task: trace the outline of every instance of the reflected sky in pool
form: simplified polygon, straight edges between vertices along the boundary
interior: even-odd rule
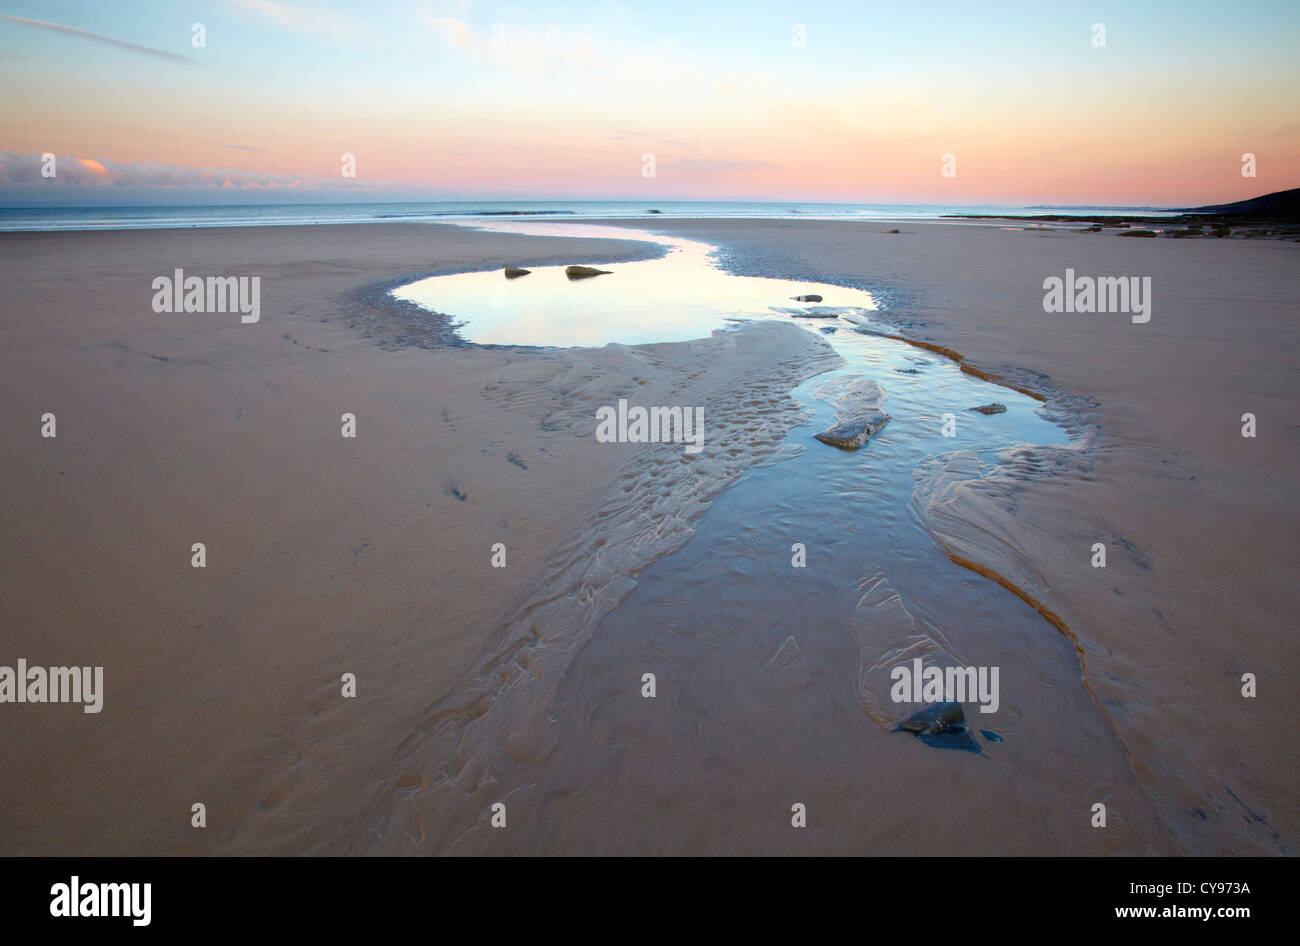
[[[455,318],[462,338],[480,344],[576,347],[682,341],[704,337],[733,319],[775,315],[773,307],[803,308],[791,296],[820,293],[826,304],[875,310],[875,302],[867,291],[809,283],[730,275],[711,265],[711,245],[620,228],[520,223],[482,226],[487,229],[543,235],[616,237],[670,244],[667,255],[661,259],[596,265],[610,274],[571,281],[562,266],[535,267],[529,275],[507,280],[502,270],[432,277],[396,289],[393,295]],[[574,258],[573,264],[589,264],[588,259]]]

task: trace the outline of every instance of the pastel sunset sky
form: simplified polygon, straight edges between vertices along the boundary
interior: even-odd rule
[[[1193,205],[1229,201],[1300,185],[1300,3],[925,2],[624,2],[562,3],[257,0],[129,0],[120,3],[0,0],[0,202],[100,203],[151,200],[417,199],[566,198],[819,200],[876,203]],[[56,154],[59,174],[42,179],[40,155]],[[356,155],[356,179],[341,175],[343,153]],[[1240,174],[1246,152],[1256,155],[1257,177]],[[940,175],[944,154],[955,155],[956,177]],[[202,23],[206,46],[193,45],[193,25]],[[1105,26],[1105,47],[1092,44],[1097,23]],[[654,154],[655,176],[642,175],[646,154]]]

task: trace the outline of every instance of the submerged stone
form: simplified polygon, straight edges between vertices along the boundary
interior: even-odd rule
[[[989,415],[1005,413],[1007,409],[1005,405],[997,402],[970,408],[967,410],[978,412],[982,414]]]

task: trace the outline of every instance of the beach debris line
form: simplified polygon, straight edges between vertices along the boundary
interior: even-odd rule
[[[589,278],[604,274],[609,274],[613,271],[600,270],[592,267],[581,265],[571,265],[566,268],[565,273],[570,280],[575,280]]]
[[[968,410],[978,412],[982,414],[989,415],[1005,413],[1007,410],[1006,406],[998,402],[995,402],[984,405],[968,408]]]
[[[515,279],[530,274],[532,270],[516,267],[507,266],[504,270],[505,279]]]

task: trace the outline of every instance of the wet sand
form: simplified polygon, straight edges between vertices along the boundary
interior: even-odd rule
[[[787,391],[836,358],[815,336],[769,326],[694,343],[575,351],[403,348],[407,312],[376,304],[374,287],[400,277],[489,266],[608,261],[659,253],[645,244],[491,236],[452,226],[386,225],[2,236],[8,297],[3,326],[4,513],[0,523],[6,600],[5,664],[105,666],[104,711],[92,716],[71,705],[5,705],[0,748],[8,762],[0,787],[0,847],[7,853],[78,854],[335,852],[366,847],[361,814],[378,786],[388,784],[401,736],[417,727],[430,703],[475,677],[475,659],[506,620],[559,574],[579,584],[562,618],[611,605],[630,568],[681,532],[689,516],[775,443],[799,412]],[[686,465],[665,462],[654,494],[630,498],[665,509],[649,529],[634,522],[624,489],[634,446],[596,443],[591,426],[595,407],[634,393],[648,403],[717,403],[720,416],[745,429],[746,449]],[[153,313],[151,279],[177,267],[195,274],[262,275],[261,321],[245,326],[237,314]],[[40,417],[49,410],[57,416],[57,438],[40,437]],[[207,805],[208,828],[191,829],[191,805]],[[207,568],[191,568],[194,542],[206,543]],[[343,673],[356,674],[357,698],[341,698]],[[357,417],[357,438],[340,436],[342,413]],[[507,546],[506,568],[490,566],[497,542]],[[437,342],[436,321],[414,340]]]
[[[724,263],[738,273],[842,282],[872,290],[900,334],[957,351],[970,366],[1047,396],[1049,409],[1081,437],[1074,449],[1015,451],[996,474],[972,480],[956,455],[918,470],[918,512],[950,554],[1010,584],[1041,607],[1080,648],[1088,684],[1101,702],[1178,850],[1198,854],[1292,854],[1300,817],[1294,785],[1300,769],[1296,740],[1289,735],[1288,700],[1300,663],[1296,642],[1298,489],[1300,482],[1300,374],[1296,373],[1299,246],[1284,241],[1126,240],[1113,234],[945,225],[691,221],[657,224],[653,229],[719,244]],[[1144,275],[1152,278],[1153,311],[1149,324],[1135,324],[1124,314],[1045,314],[1043,280],[1070,267],[1082,275]],[[1107,545],[1107,568],[1092,568],[1093,543]],[[1257,417],[1257,438],[1242,438],[1242,413]],[[1258,697],[1242,698],[1242,674],[1258,678]]]
[[[3,236],[5,464],[6,661],[105,665],[105,712],[92,717],[71,706],[5,706],[0,748],[12,763],[0,785],[0,849],[9,854],[473,852],[493,798],[460,790],[505,758],[522,768],[578,750],[563,743],[566,676],[594,629],[660,555],[684,545],[713,500],[777,446],[803,413],[788,392],[839,360],[814,334],[759,324],[698,342],[580,350],[436,348],[449,340],[442,321],[381,302],[380,287],[431,273],[500,266],[607,262],[655,252],[640,243],[550,241],[423,224]],[[1295,514],[1294,245],[1131,240],[968,227],[850,224],[660,221],[655,228],[731,246],[754,274],[855,283],[874,290],[902,332],[957,349],[978,365],[1040,392],[1081,437],[1075,449],[1022,452],[999,475],[969,482],[959,468],[921,470],[918,513],[948,551],[1003,577],[1058,617],[1083,650],[1088,684],[1131,760],[1132,809],[1146,801],[1160,817],[1128,851],[1288,852],[1295,829],[1295,752],[1282,703],[1297,662],[1291,640]],[[899,790],[799,849],[891,853],[941,850],[946,837],[904,788],[934,781],[935,754],[907,753],[894,741],[883,777]],[[635,392],[644,403],[707,404],[742,450],[712,450],[695,461],[591,437],[594,408]],[[1132,326],[1123,316],[1046,316],[1040,282],[1068,265],[1082,272],[1152,274],[1156,294],[1152,323]],[[175,269],[263,276],[262,321],[242,326],[234,315],[158,315],[149,308],[151,278]],[[716,824],[714,836],[625,837],[622,851],[779,850],[774,841]],[[603,824],[569,806],[517,847],[541,852],[587,848]],[[977,853],[1000,829],[973,798],[959,849]],[[656,802],[706,819],[708,806],[684,801],[699,771],[689,763]],[[1105,573],[1088,565],[1094,540],[1112,550]],[[1260,416],[1259,438],[1240,440],[1242,411]],[[1242,701],[1239,677],[1257,672],[1261,697]],[[58,439],[39,438],[41,412],[58,414]],[[357,439],[339,437],[341,412],[357,414]],[[193,802],[208,805],[208,829],[189,827]],[[189,567],[194,541],[207,542],[208,568]],[[341,699],[339,676],[357,674],[358,698]],[[492,543],[507,544],[508,567],[490,567]],[[730,602],[729,624],[745,626],[744,600]]]

